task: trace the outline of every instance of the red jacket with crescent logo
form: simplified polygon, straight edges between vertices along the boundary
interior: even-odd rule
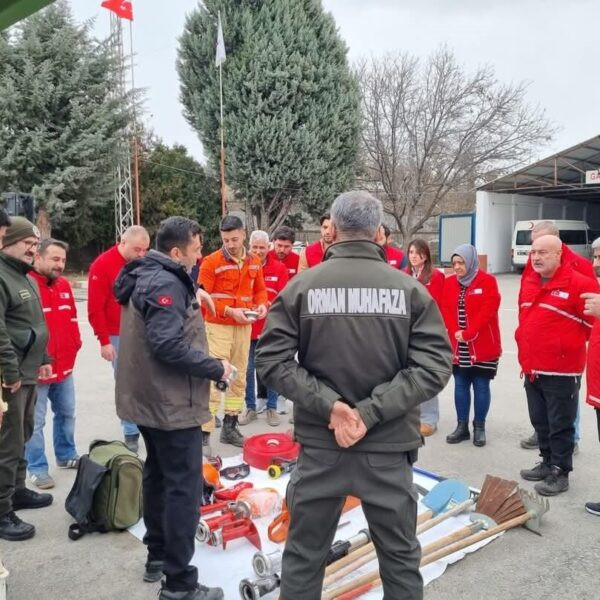
[[[429,281],[425,284],[419,277],[417,280],[424,285],[429,293],[435,301],[441,312],[442,306],[443,292],[446,278],[444,274],[437,269],[433,268],[431,274]],[[414,277],[411,266],[407,266],[404,270],[409,276]]]
[[[594,323],[589,342],[586,373],[587,389],[587,395],[586,402],[596,408],[600,409],[600,319],[596,319]]]
[[[78,323],[76,307],[71,286],[67,279],[59,277],[51,282],[43,275],[31,270],[30,275],[37,282],[40,294],[40,298],[49,335],[47,354],[52,357],[52,376],[48,379],[38,379],[39,384],[49,384],[61,382],[72,374],[77,354],[82,345]]]
[[[270,306],[278,294],[285,286],[289,280],[287,267],[286,269],[284,262],[280,261],[269,253],[266,258],[266,262],[263,265],[263,275],[268,297],[268,306]],[[258,339],[262,333],[267,318],[255,321],[252,325],[252,330],[251,339],[254,340]]]
[[[550,280],[543,285],[540,275],[533,270],[522,279],[519,297],[519,325],[515,333],[518,348],[519,360],[523,373],[527,375],[535,374],[573,376],[580,375],[584,370],[586,359],[586,343],[590,335],[594,318],[584,315],[584,301],[579,296],[585,292],[599,293],[600,289],[596,280],[585,276],[575,270],[568,264],[562,264]]]
[[[118,336],[120,329],[121,307],[116,300],[113,289],[116,279],[126,262],[118,250],[117,244],[97,257],[90,267],[88,278],[88,319],[101,346],[110,344],[110,336]]]
[[[478,362],[491,361],[499,358],[502,352],[498,316],[498,312],[501,298],[495,277],[483,271],[479,270],[473,281],[467,288],[465,299],[465,307],[467,319],[467,328],[463,330],[463,338],[468,344],[472,362]],[[461,286],[455,274],[447,278],[444,283],[442,302],[442,313],[448,332],[454,355],[453,362],[457,363],[458,342],[455,338],[455,333],[460,329],[458,325],[458,303]]]
[[[295,252],[291,251],[286,258],[280,261],[280,262],[285,265],[288,275],[288,280],[295,276],[298,272],[298,268],[300,256]],[[271,257],[276,260],[279,260],[275,253],[272,249],[267,255]]]
[[[403,269],[405,266],[405,256],[404,252],[400,249],[394,246],[388,244],[384,248],[386,255],[386,259],[389,265],[397,269]]]

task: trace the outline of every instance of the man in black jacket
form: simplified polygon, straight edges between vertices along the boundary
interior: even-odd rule
[[[423,286],[400,271],[388,267],[383,249],[374,242],[382,217],[382,203],[366,192],[349,192],[338,196],[331,209],[334,243],[327,249],[324,262],[295,277],[273,302],[256,354],[257,370],[267,385],[294,402],[295,433],[302,450],[286,491],[291,521],[283,558],[280,600],[320,600],[327,552],[330,548],[346,495],[359,496],[376,547],[385,600],[422,600],[423,586],[419,571],[420,547],[415,533],[417,507],[411,468],[421,442],[419,404],[440,393],[450,377],[452,354],[439,310]]]
[[[156,238],[156,251],[152,250],[145,257],[126,264],[115,284],[115,295],[122,307],[119,359],[116,376],[116,399],[119,418],[137,423],[145,442],[147,457],[144,468],[144,520],[147,531],[143,542],[149,547],[144,581],[158,581],[164,571],[166,578],[158,600],[222,600],[223,590],[198,585],[198,570],[189,564],[193,555],[202,489],[202,425],[212,419],[208,407],[210,381],[228,380],[232,369],[230,363],[209,357],[203,319],[189,272],[196,262],[200,248],[200,229],[197,223],[182,217],[171,217],[162,222]]]

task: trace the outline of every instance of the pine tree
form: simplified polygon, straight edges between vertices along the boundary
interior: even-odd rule
[[[219,181],[206,174],[201,164],[188,155],[186,148],[180,145],[169,147],[160,141],[150,140],[142,155],[141,179],[142,211],[142,221],[152,236],[155,233],[161,221],[169,216],[182,215],[195,220],[201,225],[204,235],[204,245],[207,251],[216,249],[220,243],[218,228],[220,217]]]
[[[227,183],[249,203],[254,218],[253,226],[273,230],[296,210],[318,215],[329,205],[338,193],[348,188],[353,181],[359,133],[358,90],[347,63],[347,49],[337,32],[332,15],[324,13],[320,0],[206,0],[188,19],[180,42],[178,66],[186,118],[199,134],[212,167],[217,170],[219,158],[219,83],[215,60],[217,13],[221,11],[227,59],[223,66]]]
[[[26,20],[0,42],[0,191],[17,191],[35,194],[42,220],[46,215],[59,234],[77,247],[108,233],[113,222],[113,168],[112,157],[129,119],[126,99],[112,95],[117,74],[117,66],[112,60],[107,41],[95,40],[90,33],[91,23],[76,25],[67,2],[62,0]]]

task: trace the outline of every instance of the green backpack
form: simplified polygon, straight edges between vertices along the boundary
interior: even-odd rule
[[[142,515],[142,478],[143,462],[120,441],[106,441],[96,440],[90,444],[89,454],[81,457],[75,481],[65,503],[66,509],[77,521],[69,527],[69,537],[75,541],[87,533],[95,531],[104,532],[126,529],[138,522]]]

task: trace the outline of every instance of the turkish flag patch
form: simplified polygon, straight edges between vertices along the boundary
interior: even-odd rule
[[[158,304],[162,306],[171,306],[173,302],[173,300],[171,296],[167,295],[162,295],[158,297]]]

